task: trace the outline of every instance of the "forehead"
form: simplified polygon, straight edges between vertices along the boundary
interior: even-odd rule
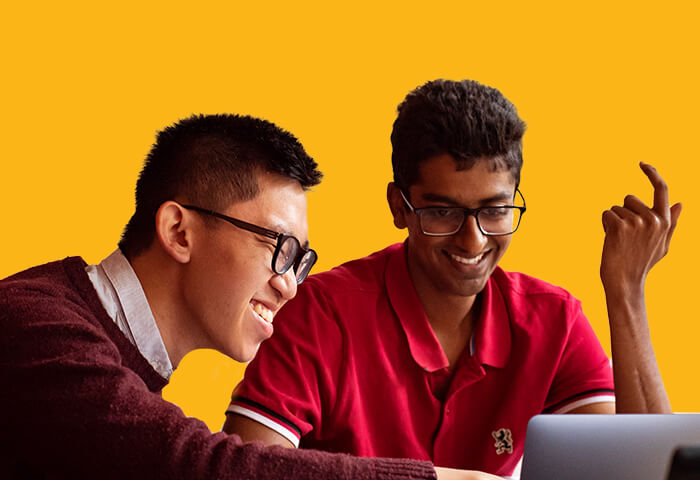
[[[287,178],[277,174],[262,172],[256,175],[259,189],[258,194],[252,199],[230,205],[226,210],[226,214],[284,234],[296,236],[303,244],[307,239],[307,206],[305,193],[299,182]]]
[[[452,156],[448,154],[443,154],[426,160],[420,165],[418,181],[412,186],[412,191],[421,196],[443,196],[462,201],[475,201],[503,196],[509,197],[513,195],[515,190],[515,180],[509,170],[505,168],[493,170],[493,164],[489,159],[477,160],[471,168],[462,170],[457,170],[457,164]]]

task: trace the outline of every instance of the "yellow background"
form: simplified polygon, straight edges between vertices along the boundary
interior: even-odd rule
[[[265,117],[294,132],[325,171],[325,181],[308,195],[311,242],[321,256],[316,272],[403,239],[404,233],[393,228],[385,201],[385,186],[391,175],[389,135],[397,104],[410,89],[432,78],[471,78],[497,87],[516,104],[528,125],[522,186],[529,210],[502,264],[563,286],[579,297],[605,348],[609,351],[608,329],[598,266],[602,241],[601,212],[633,192],[649,203],[652,191],[636,164],[640,159],[654,164],[670,184],[672,201],[683,201],[684,209],[669,255],[653,271],[648,282],[648,302],[654,346],[675,411],[700,411],[696,348],[700,338],[696,302],[700,256],[694,243],[700,224],[697,185],[700,172],[697,143],[700,78],[698,72],[697,2],[462,2],[264,2],[259,7],[201,1],[196,8],[178,2],[106,3],[47,2],[5,3],[0,9],[1,76],[0,159],[0,276],[68,255],[81,255],[91,264],[112,252],[133,207],[133,186],[156,131],[190,113],[235,112]],[[218,431],[232,386],[241,378],[244,367],[209,350],[188,355],[164,395]]]

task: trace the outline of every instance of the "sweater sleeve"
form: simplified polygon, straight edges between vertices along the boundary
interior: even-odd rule
[[[178,407],[162,399],[159,392],[151,392],[137,372],[125,366],[122,354],[98,323],[89,321],[92,315],[87,307],[79,302],[26,288],[22,290],[3,288],[0,293],[0,383],[3,387],[0,396],[0,462],[22,476],[58,478],[241,479],[436,479],[432,464],[412,460],[359,458],[346,455],[268,447],[256,443],[243,445],[236,435],[212,434],[203,422],[185,416]]]

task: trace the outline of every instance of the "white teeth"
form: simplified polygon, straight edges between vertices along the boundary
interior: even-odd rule
[[[477,257],[467,258],[463,257],[452,254],[449,254],[452,259],[459,263],[471,265],[477,264],[482,258],[483,258],[484,254],[482,251],[482,253],[476,256]]]
[[[253,308],[254,312],[258,314],[262,318],[269,323],[273,323],[273,313],[263,305],[259,303],[254,303]]]

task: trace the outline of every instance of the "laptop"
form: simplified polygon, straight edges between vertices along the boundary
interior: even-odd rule
[[[539,415],[532,418],[528,425],[520,480],[664,480],[668,478],[672,458],[677,448],[689,445],[700,445],[700,414],[640,415]]]
[[[700,446],[696,445],[692,446],[683,446],[675,450],[667,480],[700,480]]]

